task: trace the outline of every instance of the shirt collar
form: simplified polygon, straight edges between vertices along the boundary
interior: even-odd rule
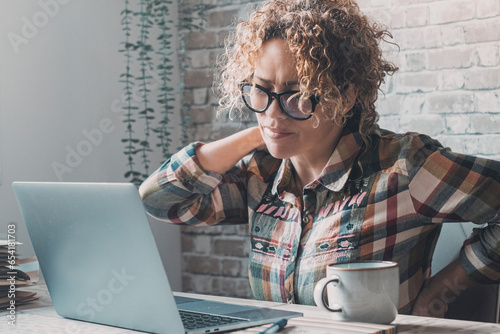
[[[325,167],[319,177],[312,183],[308,186],[321,184],[329,190],[337,192],[341,191],[344,187],[348,179],[354,163],[364,143],[361,135],[356,131],[351,131],[348,127],[344,127],[341,137],[335,149]],[[289,159],[283,159],[273,182],[272,194],[279,195],[283,201],[286,195],[283,191],[289,192],[295,185],[293,178],[293,167]]]

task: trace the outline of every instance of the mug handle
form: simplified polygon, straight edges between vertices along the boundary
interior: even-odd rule
[[[329,306],[324,297],[325,295],[324,291],[326,287],[329,283],[333,283],[335,287],[340,283],[340,278],[336,275],[332,275],[322,279],[318,281],[314,289],[314,299],[317,306],[324,310],[332,312],[343,312],[342,306],[338,304],[334,304],[331,306]]]

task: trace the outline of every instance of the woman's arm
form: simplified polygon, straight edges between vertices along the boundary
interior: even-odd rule
[[[425,136],[418,136],[413,140],[407,156],[406,163],[411,181],[409,187],[414,206],[418,213],[431,219],[435,223],[458,222],[472,222],[478,224],[487,224],[486,227],[474,229],[473,234],[466,240],[458,258],[434,276],[426,280],[414,306],[413,315],[443,316],[449,303],[470,286],[479,283],[500,283],[500,263],[496,254],[500,253],[500,162],[454,153]]]
[[[139,191],[147,212],[158,219],[165,220],[172,223],[193,225],[202,224],[217,224],[222,222],[231,224],[246,223],[247,215],[247,177],[245,156],[254,149],[263,146],[259,128],[250,128],[218,141],[208,144],[196,143],[189,145],[175,154],[140,186]]]

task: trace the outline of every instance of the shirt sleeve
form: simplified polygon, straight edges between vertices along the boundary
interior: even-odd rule
[[[478,224],[487,224],[482,228],[476,228],[472,234],[465,242],[460,253],[460,262],[470,277],[480,283],[500,283],[500,162],[451,152],[436,141],[426,136],[416,135],[411,139],[407,148],[402,150],[405,155],[405,163],[410,180],[409,187],[410,194],[416,211],[421,215],[428,217],[433,223],[454,222],[472,222]]]
[[[204,170],[200,164],[196,155],[196,150],[203,143],[192,143],[174,155],[168,160],[156,171],[145,180],[139,189],[146,211],[153,216],[161,220],[165,220],[175,224],[194,225],[235,224],[247,222],[245,166],[244,159],[224,175]]]

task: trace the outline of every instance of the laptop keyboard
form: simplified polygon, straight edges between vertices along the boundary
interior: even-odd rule
[[[210,327],[215,327],[228,324],[231,324],[250,321],[247,319],[216,315],[201,313],[192,312],[183,310],[179,310],[183,324],[185,328],[190,330],[194,329]]]

